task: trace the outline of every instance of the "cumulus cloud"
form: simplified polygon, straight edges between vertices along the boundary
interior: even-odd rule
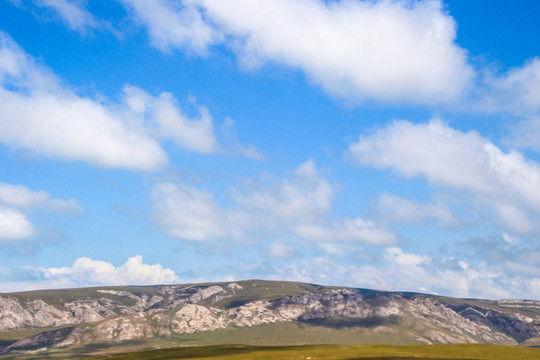
[[[0,207],[0,243],[9,240],[16,240],[29,238],[33,236],[35,231],[33,226],[24,214],[16,210],[1,206]]]
[[[331,94],[348,99],[359,100],[370,98],[384,101],[431,102],[459,98],[471,80],[473,72],[466,62],[465,51],[455,44],[456,27],[453,19],[444,12],[442,3],[438,1],[413,2],[407,1],[356,1],[326,2],[315,0],[303,0],[293,1],[281,0],[256,4],[247,0],[200,0],[205,15],[213,20],[219,29],[232,38],[231,43],[244,65],[255,66],[268,61],[286,65],[303,71],[311,81],[321,86]]]
[[[177,283],[179,279],[173,270],[165,268],[160,264],[151,265],[143,263],[142,256],[137,255],[130,258],[123,264],[117,267],[110,263],[85,257],[81,257],[75,260],[71,267],[30,267],[6,269],[2,272],[17,273],[1,285],[0,291],[16,291],[51,288],[76,287],[102,285],[147,285]]]
[[[15,185],[4,183],[0,183],[0,203],[21,209],[30,210],[34,209],[49,212],[54,212],[66,214],[79,214],[84,211],[79,202],[75,199],[66,199],[52,198],[48,192],[43,190],[34,191],[23,185]]]
[[[148,30],[152,43],[161,49],[188,48],[204,54],[212,44],[223,43],[235,51],[243,67],[252,68],[268,62],[284,65],[304,72],[310,80],[335,96],[355,101],[370,99],[415,103],[437,103],[456,100],[461,97],[472,81],[474,72],[467,63],[466,52],[455,43],[456,27],[454,20],[445,12],[442,2],[436,0],[422,1],[355,1],[325,2],[318,0],[281,0],[255,3],[247,0],[186,0],[179,2],[164,0],[148,2],[135,0],[122,1]]]
[[[200,119],[190,119],[180,110],[172,94],[166,92],[154,97],[140,89],[130,86],[125,87],[121,103],[106,104],[99,101],[81,97],[65,87],[60,82],[50,71],[33,60],[4,33],[0,33],[0,109],[0,141],[11,148],[27,150],[40,155],[70,161],[84,161],[98,166],[139,170],[155,170],[167,164],[168,158],[159,141],[171,141],[186,149],[203,153],[210,153],[218,150],[217,140],[214,136],[212,118],[206,108],[200,107]]]
[[[506,227],[515,232],[527,232],[534,228],[528,217],[540,214],[540,194],[537,190],[540,186],[540,164],[524,159],[521,153],[514,150],[504,152],[495,145],[475,132],[463,132],[449,127],[437,119],[425,124],[416,124],[406,121],[396,121],[368,135],[361,135],[358,141],[350,145],[349,153],[359,165],[370,165],[383,170],[389,169],[408,177],[424,177],[433,185],[449,188],[472,194],[476,200],[486,205],[497,214]]]
[[[367,242],[377,244],[391,243],[396,239],[394,234],[373,222],[360,219],[332,219],[330,213],[334,193],[334,189],[327,179],[319,175],[315,162],[309,160],[292,171],[282,179],[257,183],[251,182],[241,191],[235,188],[232,192],[232,204],[228,209],[220,206],[209,191],[201,190],[184,184],[162,183],[154,187],[151,200],[152,220],[155,227],[175,238],[196,241],[235,240],[243,240],[263,235],[294,235],[301,238],[320,242],[345,241]]]

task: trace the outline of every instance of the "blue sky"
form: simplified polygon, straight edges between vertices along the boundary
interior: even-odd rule
[[[277,0],[262,2],[243,0],[123,0],[103,2],[68,0],[1,0],[0,9],[0,291],[119,284],[149,284],[257,278],[291,280],[389,290],[408,290],[464,297],[540,299],[540,76],[538,4],[527,1],[363,1]]]

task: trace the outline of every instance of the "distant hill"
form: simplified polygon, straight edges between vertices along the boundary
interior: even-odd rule
[[[49,290],[0,294],[0,354],[43,354],[61,352],[73,354],[96,354],[166,346],[228,344],[277,345],[322,344],[361,344],[365,343],[408,344],[484,343],[506,345],[540,345],[540,302],[528,300],[503,300],[495,301],[451,298],[417,293],[390,292],[289,282],[249,280],[224,283],[151,286],[105,287],[59,290]]]

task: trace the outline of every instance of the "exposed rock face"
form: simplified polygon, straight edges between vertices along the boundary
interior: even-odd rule
[[[21,301],[15,297],[7,296],[0,296],[0,331],[26,326],[43,327],[57,326],[76,323],[74,317],[67,311],[62,311],[48,304],[41,300],[35,300]]]
[[[182,286],[161,286],[139,291],[133,286],[133,291],[109,289],[88,289],[84,296],[71,294],[66,302],[55,302],[55,307],[34,293],[30,298],[22,294],[0,295],[0,331],[30,327],[70,326],[59,330],[47,331],[0,348],[0,353],[11,352],[42,347],[63,347],[92,342],[117,343],[152,337],[213,331],[230,327],[248,327],[290,321],[314,323],[323,326],[345,323],[349,326],[360,326],[382,334],[399,334],[409,341],[429,344],[434,343],[478,342],[502,344],[516,344],[540,337],[540,302],[517,300],[488,301],[449,299],[426,295],[379,292],[353,289],[327,289],[306,284],[280,283],[247,281],[242,283]],[[272,291],[279,291],[277,297]]]
[[[171,323],[172,331],[177,334],[201,332],[212,331],[226,327],[227,323],[224,318],[219,316],[221,311],[217,309],[209,308],[198,305],[190,304],[185,306],[174,314]]]
[[[475,323],[482,324],[488,327],[495,328],[510,336],[520,342],[536,336],[539,334],[539,327],[534,324],[534,319],[517,313],[512,316],[492,309],[484,309],[476,306],[454,305],[449,305],[449,307],[455,309],[459,314],[461,316],[470,320]]]

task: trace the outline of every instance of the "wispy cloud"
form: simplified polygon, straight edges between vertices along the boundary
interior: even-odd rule
[[[446,227],[454,227],[458,225],[459,221],[448,206],[443,203],[423,203],[413,200],[403,198],[399,196],[387,194],[382,194],[377,200],[376,211],[383,221],[391,223],[418,223],[429,220],[436,220],[442,225]]]
[[[70,29],[83,35],[88,35],[97,30],[111,31],[116,32],[109,22],[95,17],[86,7],[86,1],[74,0],[10,0],[12,4],[18,7],[32,12],[43,21],[54,21],[63,23]]]
[[[36,5],[51,9],[72,29],[82,33],[86,33],[94,29],[102,27],[104,24],[97,20],[89,11],[85,9],[79,1],[59,0],[35,0]]]
[[[65,214],[80,214],[85,211],[76,199],[66,199],[52,198],[48,192],[43,190],[34,191],[21,184],[15,185],[0,182],[0,203],[6,205],[26,210],[38,210],[48,212],[55,212]]]
[[[142,0],[120,0],[133,15],[136,21],[146,27],[149,34],[151,43],[155,46],[164,51],[169,51],[175,48],[194,52],[198,54],[207,54],[209,46],[221,41],[223,35],[206,22],[196,2],[191,0],[183,1],[157,0],[150,1]]]

